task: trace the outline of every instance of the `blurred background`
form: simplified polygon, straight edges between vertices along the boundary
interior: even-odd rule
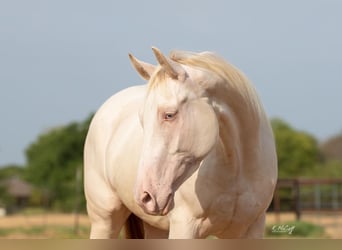
[[[82,178],[83,173],[82,158],[84,141],[91,118],[102,103],[113,94],[130,86],[144,83],[132,68],[127,57],[129,51],[140,59],[152,63],[156,63],[150,46],[157,46],[166,54],[173,49],[197,51],[214,51],[241,69],[255,85],[270,118],[276,139],[279,164],[279,180],[276,192],[268,213],[266,237],[297,237],[342,238],[342,77],[340,70],[342,63],[341,0],[306,0],[298,1],[244,0],[240,1],[212,0],[136,1],[128,0],[123,2],[104,0],[97,1],[79,0],[41,1],[5,0],[0,3],[0,238],[88,238],[89,222],[86,215]]]

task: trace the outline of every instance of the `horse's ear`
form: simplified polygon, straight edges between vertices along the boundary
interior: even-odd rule
[[[187,74],[183,67],[178,63],[164,56],[161,51],[157,48],[156,47],[152,47],[152,49],[158,62],[168,75],[169,76],[173,79],[177,80],[184,81],[187,76]]]
[[[153,65],[145,62],[143,62],[134,57],[132,54],[129,54],[129,57],[132,64],[139,74],[140,74],[143,79],[148,80],[149,80],[154,71],[155,71],[156,67],[156,66]]]

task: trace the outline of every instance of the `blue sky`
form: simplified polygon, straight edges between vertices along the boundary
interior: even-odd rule
[[[140,59],[155,63],[150,46],[156,46],[166,53],[175,48],[196,51],[210,50],[216,52],[240,68],[254,83],[270,117],[280,117],[298,129],[307,131],[321,140],[342,132],[342,77],[341,73],[342,59],[342,14],[342,0],[289,0],[285,1],[259,0],[220,0],[126,1],[50,0],[2,0],[0,7],[0,166],[11,163],[24,164],[24,150],[41,133],[53,127],[84,119],[95,110],[110,96],[121,89],[143,82],[130,65],[127,54],[131,52]]]

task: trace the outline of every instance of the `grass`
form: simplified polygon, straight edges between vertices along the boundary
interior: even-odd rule
[[[303,221],[296,221],[292,222],[286,222],[279,224],[266,225],[266,231],[265,236],[268,238],[279,238],[277,237],[286,238],[327,238],[325,231],[323,226],[318,225],[311,223]]]
[[[40,208],[27,208],[23,209],[20,213],[20,214],[28,216],[33,215],[39,215],[47,213],[49,211],[44,210],[46,209]]]

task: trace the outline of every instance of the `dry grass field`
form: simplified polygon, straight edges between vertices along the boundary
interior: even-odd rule
[[[87,215],[79,215],[77,220],[73,214],[47,213],[43,213],[41,214],[32,214],[28,215],[22,214],[3,217],[0,218],[0,239],[58,239],[83,238],[88,238],[90,225]],[[324,226],[326,236],[324,238],[338,238],[342,239],[342,212],[338,213],[326,213],[322,214],[308,213],[303,214],[302,219],[304,221]],[[291,226],[291,222],[295,222],[295,218],[294,214],[288,213],[281,213],[278,217],[274,214],[268,214],[267,219],[267,225],[283,224]],[[78,224],[77,233],[75,230],[75,223],[78,219]]]
[[[27,215],[23,214],[6,216],[0,218],[0,238],[15,239],[40,239],[55,238],[59,239],[78,238],[88,238],[90,225],[87,215],[79,215],[78,218],[72,214],[48,213],[39,214]]]

